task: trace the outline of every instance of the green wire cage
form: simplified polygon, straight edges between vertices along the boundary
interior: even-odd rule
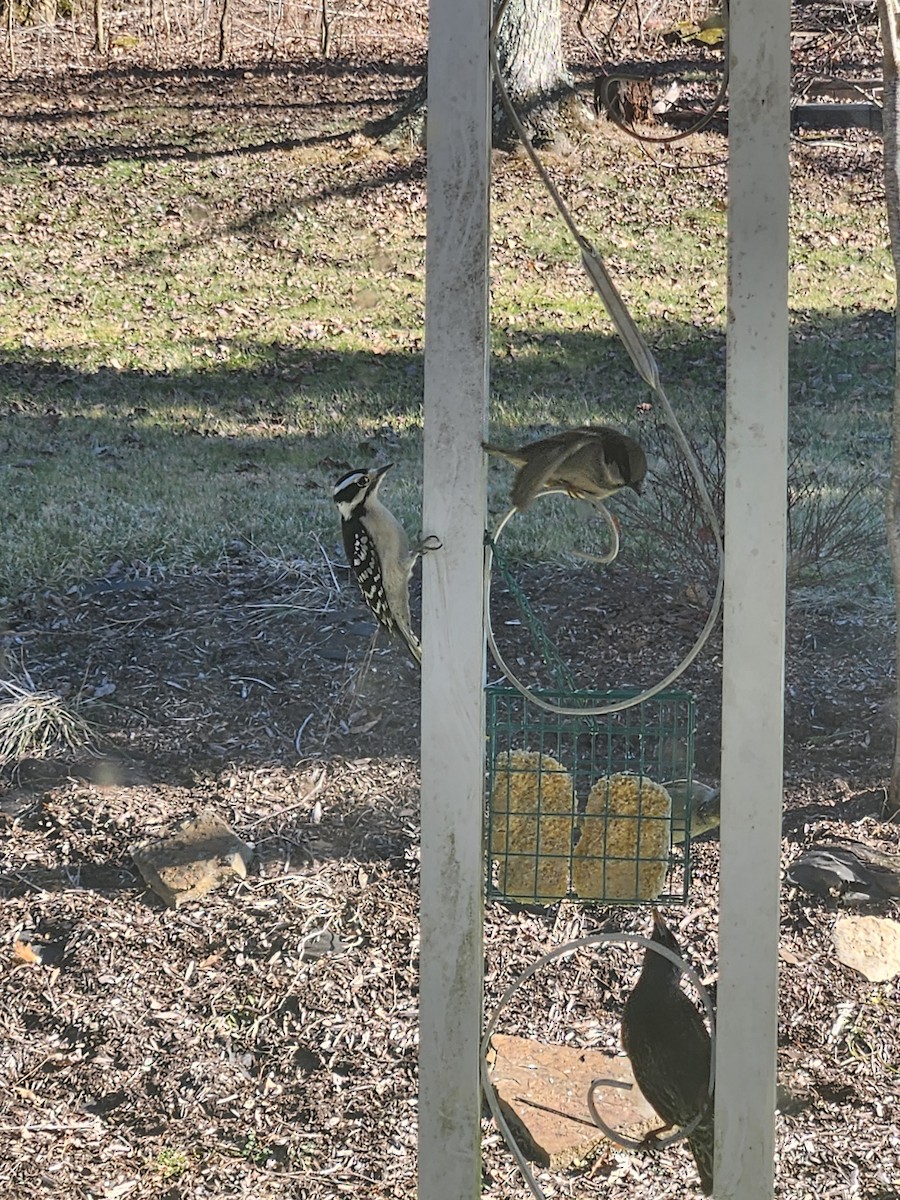
[[[695,723],[694,699],[688,692],[668,691],[605,715],[563,715],[540,708],[506,683],[486,687],[488,750],[487,775],[487,898],[545,905],[567,896],[607,904],[684,903],[690,886],[691,805]],[[554,707],[596,709],[637,696],[635,691],[600,692],[541,690],[535,694]]]

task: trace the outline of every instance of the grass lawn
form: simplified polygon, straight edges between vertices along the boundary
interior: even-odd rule
[[[0,459],[0,595],[68,586],[120,563],[172,571],[211,564],[237,544],[292,562],[339,553],[329,484],[346,466],[396,458],[389,499],[412,529],[418,530],[423,333],[425,168],[418,150],[389,151],[354,132],[362,115],[380,109],[364,74],[349,70],[292,84],[292,104],[277,72],[224,81],[214,73],[136,86],[126,97],[78,80],[67,108],[39,90],[18,89],[2,128],[0,183],[6,198],[0,232],[0,411],[4,415]],[[843,504],[857,533],[840,550],[815,531],[797,581],[810,583],[837,567],[883,596],[887,580],[880,511],[889,458],[893,292],[876,144],[849,145],[840,170],[813,145],[796,148],[792,229],[792,451],[797,527],[824,519],[802,513]],[[701,449],[714,444],[723,409],[726,235],[724,141],[711,134],[654,162],[627,139],[603,126],[549,166],[584,230],[597,245],[658,358],[669,395]],[[608,419],[648,442],[659,486],[634,514],[633,553],[650,563],[671,552],[654,540],[672,472],[672,445],[582,272],[567,235],[524,158],[494,156],[492,292],[492,436],[513,440],[545,426]],[[508,541],[512,550],[553,558],[572,526],[540,517]],[[491,470],[492,506],[502,508],[509,475],[500,467]],[[682,557],[695,554],[689,522]]]

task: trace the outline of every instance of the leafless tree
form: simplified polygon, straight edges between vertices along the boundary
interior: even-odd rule
[[[229,0],[222,0],[219,19],[218,61],[220,65],[226,63],[230,55],[231,35],[231,13]]]
[[[106,49],[106,37],[103,4],[103,0],[93,0],[94,49],[99,53],[105,53]]]

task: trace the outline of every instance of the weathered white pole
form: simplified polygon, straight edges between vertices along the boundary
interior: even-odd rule
[[[484,765],[483,543],[486,497],[483,451],[488,395],[488,260],[490,133],[488,42],[490,7],[486,0],[430,0],[427,133],[428,209],[427,217],[423,531],[441,538],[443,549],[425,557],[422,632],[423,651],[421,749],[422,807],[418,1194],[421,1200],[472,1200],[481,1195],[479,1046],[482,1020],[483,925],[482,836]]]
[[[790,5],[781,0],[732,0],[730,11],[729,174],[729,299],[727,369],[726,499],[720,928],[717,1034],[715,1195],[723,1200],[772,1200],[773,1175],[781,820],[782,813],[787,399],[787,270]]]

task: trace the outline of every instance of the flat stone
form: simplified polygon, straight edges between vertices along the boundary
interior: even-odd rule
[[[245,879],[253,852],[215,812],[208,810],[185,821],[169,836],[136,844],[131,849],[132,858],[148,886],[171,907],[177,908],[206,894],[221,883],[235,875]]]
[[[833,932],[833,938],[839,960],[873,982],[885,982],[900,974],[900,924],[894,920],[873,916],[843,916],[838,919]]]
[[[583,1160],[607,1139],[591,1119],[587,1103],[588,1090],[593,1079],[612,1079],[627,1087],[598,1087],[593,1094],[596,1109],[610,1128],[637,1140],[662,1122],[637,1089],[628,1058],[599,1051],[545,1043],[525,1038],[495,1034],[491,1040],[490,1065],[492,1082],[505,1117],[525,1153],[538,1165],[561,1170],[575,1161]]]

